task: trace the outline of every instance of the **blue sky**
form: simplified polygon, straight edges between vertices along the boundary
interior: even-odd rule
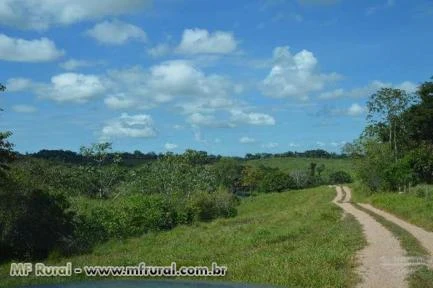
[[[301,151],[316,148],[339,152],[343,144],[358,137],[365,124],[365,102],[371,94],[381,87],[393,87],[414,91],[419,83],[429,79],[433,73],[432,1],[386,0],[381,1],[317,0],[208,1],[198,0],[75,0],[0,0],[0,81],[9,89],[0,97],[0,106],[5,110],[0,116],[0,129],[14,132],[12,139],[19,152],[33,152],[42,149],[68,149],[77,151],[80,146],[100,141],[111,141],[116,150],[168,151],[181,152],[188,148],[203,150],[216,154],[231,155],[259,152]]]

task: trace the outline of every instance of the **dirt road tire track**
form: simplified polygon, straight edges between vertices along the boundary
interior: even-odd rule
[[[430,254],[430,256],[433,256],[433,232],[429,232],[419,227],[409,223],[391,214],[376,208],[369,204],[363,204],[359,203],[360,206],[377,214],[383,217],[387,220],[399,226],[404,229],[415,237],[420,243]],[[429,263],[429,266],[433,268],[433,263]]]
[[[399,241],[394,237],[392,233],[385,228],[369,215],[350,204],[351,196],[350,189],[346,189],[344,194],[341,187],[336,187],[337,195],[333,202],[340,207],[346,212],[354,216],[359,221],[363,228],[368,245],[358,253],[357,257],[360,262],[358,271],[363,281],[357,287],[366,288],[372,288],[376,287],[385,288],[400,288],[409,287],[406,281],[409,271],[407,267],[403,265],[385,265],[393,259],[401,259],[405,256],[405,252],[400,245]]]

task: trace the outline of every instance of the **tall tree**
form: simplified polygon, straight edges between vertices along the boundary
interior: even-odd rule
[[[416,104],[411,107],[405,112],[403,116],[403,120],[407,128],[407,137],[412,147],[418,147],[422,143],[433,145],[433,81],[427,81],[420,85],[417,92],[420,102]]]
[[[14,159],[14,154],[12,150],[13,146],[14,145],[7,140],[12,134],[9,130],[5,132],[0,132],[0,176],[4,175],[4,174],[9,167],[8,164],[10,162]],[[6,87],[0,83],[0,91],[5,91]]]
[[[401,114],[414,102],[414,96],[401,89],[387,88],[382,88],[370,97],[369,101],[367,103],[368,114],[367,115],[367,119],[370,125],[368,129],[370,133],[373,131],[382,131],[386,129],[388,136],[389,145],[392,151],[393,151],[394,159],[397,160],[399,145],[399,138],[402,128]]]

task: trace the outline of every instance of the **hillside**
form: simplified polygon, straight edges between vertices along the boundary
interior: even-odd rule
[[[180,226],[170,231],[158,233],[153,233],[122,241],[112,240],[98,247],[91,254],[49,261],[60,264],[70,261],[76,266],[93,265],[135,265],[141,262],[145,262],[150,265],[166,265],[176,260],[178,265],[210,265],[213,261],[228,267],[228,274],[223,281],[247,282],[299,287],[345,287],[353,284],[356,280],[353,270],[355,252],[363,247],[364,243],[360,226],[351,216],[341,218],[341,210],[330,202],[336,194],[334,190],[327,187],[318,188],[261,195],[244,199],[238,209],[238,216],[228,219],[219,219],[209,223],[199,223],[193,226]],[[0,277],[6,280],[2,282],[7,287],[11,286],[44,282],[74,280],[69,278],[5,278],[9,271],[9,264],[0,267]]]

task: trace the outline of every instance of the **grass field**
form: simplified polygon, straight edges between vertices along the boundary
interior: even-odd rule
[[[394,214],[403,219],[407,220],[407,221],[425,228],[426,230],[433,231],[433,186],[427,186],[425,185],[412,188],[409,192],[401,194],[397,193],[377,193],[369,196],[359,184],[353,184],[354,200],[358,202],[370,203],[376,207]],[[426,191],[425,195],[419,194],[422,190]]]
[[[305,169],[309,169],[311,162],[317,163],[318,166],[324,163],[325,167],[324,174],[325,175],[335,171],[345,171],[349,173],[354,177],[353,166],[353,162],[349,159],[335,159],[313,158],[307,158],[301,157],[297,158],[286,157],[282,158],[276,158],[260,159],[250,160],[246,163],[253,165],[260,165],[262,164],[269,167],[273,167],[278,168],[286,172],[289,172],[293,170]]]
[[[227,219],[221,219],[208,223],[202,223],[192,226],[180,226],[170,231],[148,234],[141,237],[120,241],[110,241],[96,248],[91,254],[62,259],[47,261],[51,264],[63,264],[69,261],[75,266],[94,265],[135,265],[143,261],[148,265],[168,265],[174,260],[179,265],[210,265],[213,261],[228,267],[228,275],[219,281],[227,281],[269,284],[293,287],[351,287],[358,281],[353,269],[355,252],[365,245],[360,225],[350,216],[342,218],[341,210],[330,202],[336,193],[333,188],[321,187],[312,189],[262,195],[245,199],[240,204],[238,217]],[[8,276],[10,266],[5,264],[0,267],[0,281],[4,287],[45,282],[78,280],[69,278],[13,278]]]

